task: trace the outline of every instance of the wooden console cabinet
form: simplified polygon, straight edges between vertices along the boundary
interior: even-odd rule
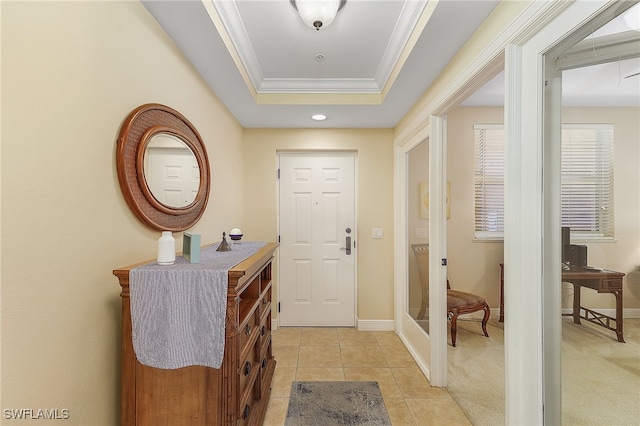
[[[114,270],[113,274],[118,277],[122,290],[122,393],[121,425],[262,425],[271,390],[271,385],[276,363],[272,353],[271,330],[272,260],[277,243],[268,243],[254,254],[232,268],[228,271],[228,283],[224,358],[220,369],[198,366],[192,366],[175,369],[159,369],[143,365],[137,360],[133,349],[129,289],[129,271],[138,264]]]

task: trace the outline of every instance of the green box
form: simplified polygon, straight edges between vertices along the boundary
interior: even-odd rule
[[[183,237],[183,256],[191,263],[199,263],[200,259],[200,255],[201,235],[184,232]]]

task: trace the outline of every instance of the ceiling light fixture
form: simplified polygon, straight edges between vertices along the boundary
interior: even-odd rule
[[[322,121],[326,119],[327,117],[326,115],[322,114],[316,114],[311,117],[314,120],[318,121]]]
[[[327,27],[334,19],[338,12],[344,7],[346,0],[290,0],[291,5],[298,11],[301,18],[306,25],[317,30]]]

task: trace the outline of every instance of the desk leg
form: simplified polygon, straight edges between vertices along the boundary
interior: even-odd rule
[[[504,282],[502,278],[501,280],[500,293],[500,303],[499,318],[499,322],[504,322]]]
[[[419,310],[419,311],[416,317],[417,320],[420,320],[424,318],[429,302],[428,286],[428,282],[425,284],[423,281],[422,286],[421,304]]]
[[[574,289],[573,308],[573,315],[574,323],[577,324],[581,324],[580,316],[581,296],[581,286],[574,283],[573,284]]]
[[[625,343],[623,336],[623,303],[622,290],[617,290],[612,292],[616,299],[616,328],[617,340],[620,342]]]

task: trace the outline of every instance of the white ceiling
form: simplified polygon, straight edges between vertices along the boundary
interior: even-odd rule
[[[145,6],[244,128],[304,128],[319,127],[342,128],[390,128],[395,126],[496,6],[499,0],[444,0],[436,1],[400,0],[349,0],[330,26],[317,31],[306,26],[288,0],[205,0],[171,1],[142,0]],[[502,104],[504,83],[499,76],[468,101],[468,105]],[[310,117],[318,112],[329,117],[323,122],[312,121]],[[640,94],[640,78],[629,79]],[[640,63],[634,64],[630,67],[640,68]]]
[[[609,62],[567,69],[562,72],[562,86],[563,106],[622,107],[640,107],[640,75],[636,75],[640,70],[640,33],[631,30],[625,19],[626,14],[638,17],[640,13],[640,3],[639,3],[592,33],[581,43],[589,55],[580,54],[576,55],[586,62],[604,61],[605,53],[610,53]],[[501,73],[480,90],[463,102],[464,106],[502,106],[504,101],[504,73]],[[623,60],[619,55],[624,54]]]
[[[562,79],[563,106],[619,107],[640,107],[640,76],[634,76],[633,74],[640,72],[640,57],[622,61],[596,65],[564,71]],[[502,106],[504,102],[504,71],[490,81],[481,89],[462,102],[461,106]]]

